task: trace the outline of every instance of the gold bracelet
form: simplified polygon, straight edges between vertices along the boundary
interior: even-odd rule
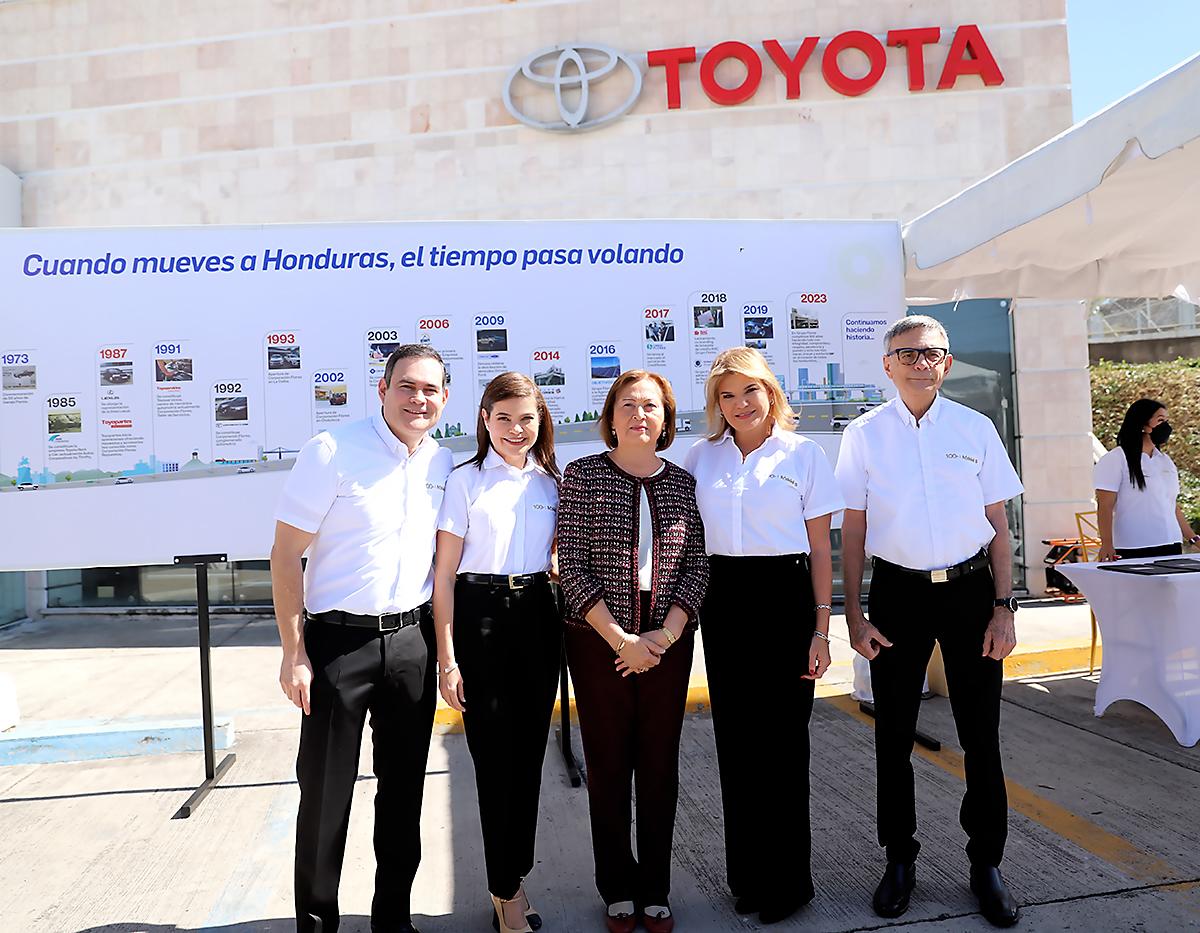
[[[677,641],[677,637],[664,625],[662,629],[663,632],[668,641],[668,646],[672,645]]]

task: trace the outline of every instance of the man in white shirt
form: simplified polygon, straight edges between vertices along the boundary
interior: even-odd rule
[[[436,701],[435,644],[430,603],[436,524],[453,456],[428,436],[443,410],[448,395],[442,358],[429,347],[411,344],[393,350],[378,388],[380,408],[369,417],[317,435],[301,449],[280,498],[271,564],[275,609],[283,650],[279,681],[283,691],[303,712],[297,769],[301,798],[297,821],[295,888],[298,931],[330,933],[340,925],[337,896],[364,722],[370,713],[376,784],[374,845],[377,865],[371,929],[413,933],[408,898],[420,858],[420,815],[425,769]]]
[[[946,331],[936,319],[915,315],[896,321],[885,334],[884,370],[897,387],[897,397],[856,419],[845,430],[835,472],[844,495],[843,546],[847,622],[852,645],[870,663],[875,705],[878,837],[887,852],[887,868],[872,903],[879,916],[898,917],[906,911],[915,881],[916,815],[911,757],[924,674],[936,640],[941,646],[956,727],[964,751],[967,788],[960,819],[968,835],[971,887],[986,918],[997,927],[1015,925],[1020,913],[999,872],[1007,831],[1007,801],[999,743],[1000,699],[1004,659],[1015,646],[1015,601],[1011,595],[1011,550],[1004,502],[1023,490],[991,420],[938,394],[952,363]],[[873,556],[869,622],[859,603],[866,554]]]

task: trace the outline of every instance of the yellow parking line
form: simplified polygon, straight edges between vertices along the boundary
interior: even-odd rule
[[[1116,835],[1010,779],[1006,779],[1010,808],[1031,819],[1111,865],[1133,880],[1149,882],[1161,882],[1179,878],[1182,874],[1165,861],[1140,849],[1121,836]],[[958,752],[944,747],[937,753],[916,745],[916,754],[965,782],[963,756]],[[858,702],[847,696],[826,698],[826,702],[855,719],[873,727],[873,720],[859,709]]]

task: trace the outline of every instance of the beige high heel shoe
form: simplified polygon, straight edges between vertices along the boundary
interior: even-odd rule
[[[515,902],[517,899],[506,900],[490,894],[495,914],[495,921],[498,926],[500,933],[534,933],[526,920],[523,919],[523,925],[519,927],[509,927],[505,921],[503,909],[503,904]]]

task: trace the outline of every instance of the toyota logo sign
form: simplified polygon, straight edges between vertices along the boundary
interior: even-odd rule
[[[556,45],[531,54],[509,74],[503,93],[504,106],[515,119],[535,129],[559,132],[581,131],[602,126],[621,116],[635,104],[641,92],[643,76],[640,67],[628,56],[608,46],[591,44],[587,45]],[[591,88],[622,70],[628,70],[632,85],[629,95],[617,106],[602,114],[590,114]],[[514,84],[523,79],[540,89],[543,94],[552,94],[553,103],[557,105],[559,119],[542,120],[518,108],[513,99]],[[527,104],[533,99],[531,93],[523,96],[522,103]]]

